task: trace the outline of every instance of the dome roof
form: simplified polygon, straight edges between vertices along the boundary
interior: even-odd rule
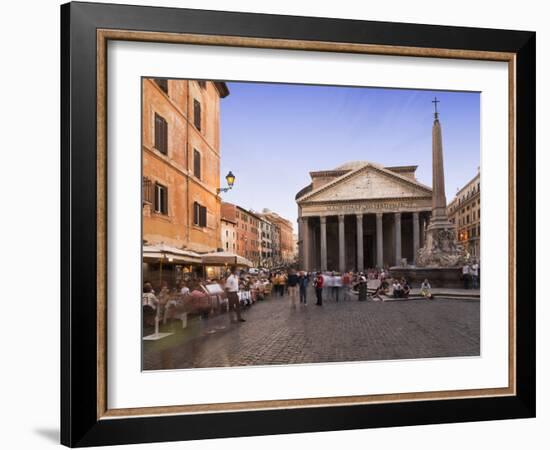
[[[359,168],[365,165],[366,164],[370,162],[368,161],[351,161],[337,167],[332,170],[354,170]]]

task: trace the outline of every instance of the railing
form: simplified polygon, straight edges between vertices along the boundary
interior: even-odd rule
[[[146,177],[142,177],[142,197],[143,205],[147,204],[151,204],[153,203],[154,195],[154,186],[152,180]]]

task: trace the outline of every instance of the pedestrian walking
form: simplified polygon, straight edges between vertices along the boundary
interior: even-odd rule
[[[319,272],[318,271],[316,277],[314,281],[314,286],[316,294],[317,300],[316,305],[321,306],[322,306],[322,294],[323,288],[325,281],[323,275]]]
[[[334,298],[337,303],[339,301],[339,297],[342,286],[342,278],[339,273],[334,273],[333,271],[332,280],[332,290],[333,296],[332,294],[333,300]]]
[[[295,270],[291,269],[287,277],[287,287],[291,302],[291,307],[296,308],[297,299],[298,293],[298,276]]]
[[[333,297],[333,293],[332,289],[333,285],[333,280],[334,278],[331,272],[326,272],[322,274],[323,280],[323,288],[325,288],[325,292],[327,292],[327,297],[325,298],[329,298],[332,299]]]
[[[236,267],[231,267],[231,275],[227,279],[225,285],[225,289],[227,293],[228,300],[229,316],[231,323],[240,322],[245,322],[245,319],[241,317],[241,313],[240,302],[238,294],[239,288],[239,280],[237,275],[237,271]],[[234,311],[236,315],[236,319],[233,319],[233,315]]]
[[[304,305],[305,307],[307,304],[307,295],[308,277],[304,271],[301,271],[298,277],[299,295],[300,299],[300,303]]]

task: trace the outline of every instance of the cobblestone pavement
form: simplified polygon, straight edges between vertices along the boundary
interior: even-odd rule
[[[314,305],[313,293],[309,292],[308,306],[299,305],[292,309],[288,297],[272,297],[243,311],[244,323],[230,324],[227,313],[208,319],[192,318],[185,330],[177,329],[174,335],[161,340],[144,342],[143,361],[144,370],[209,367],[378,360],[480,355],[480,319],[479,300],[451,300],[440,298],[433,300],[415,300],[396,302],[360,302],[353,300],[337,302],[326,298],[322,307]]]

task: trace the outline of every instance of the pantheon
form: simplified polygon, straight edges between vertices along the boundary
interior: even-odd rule
[[[417,180],[415,174],[417,166],[384,167],[376,163],[365,161],[357,161],[347,163],[332,170],[310,172],[311,183],[296,194],[298,207],[300,268],[307,271],[322,270],[346,271],[351,270],[362,271],[368,268],[401,265],[404,259],[410,264],[414,264],[417,250],[423,246],[424,232],[432,210],[432,189]]]

